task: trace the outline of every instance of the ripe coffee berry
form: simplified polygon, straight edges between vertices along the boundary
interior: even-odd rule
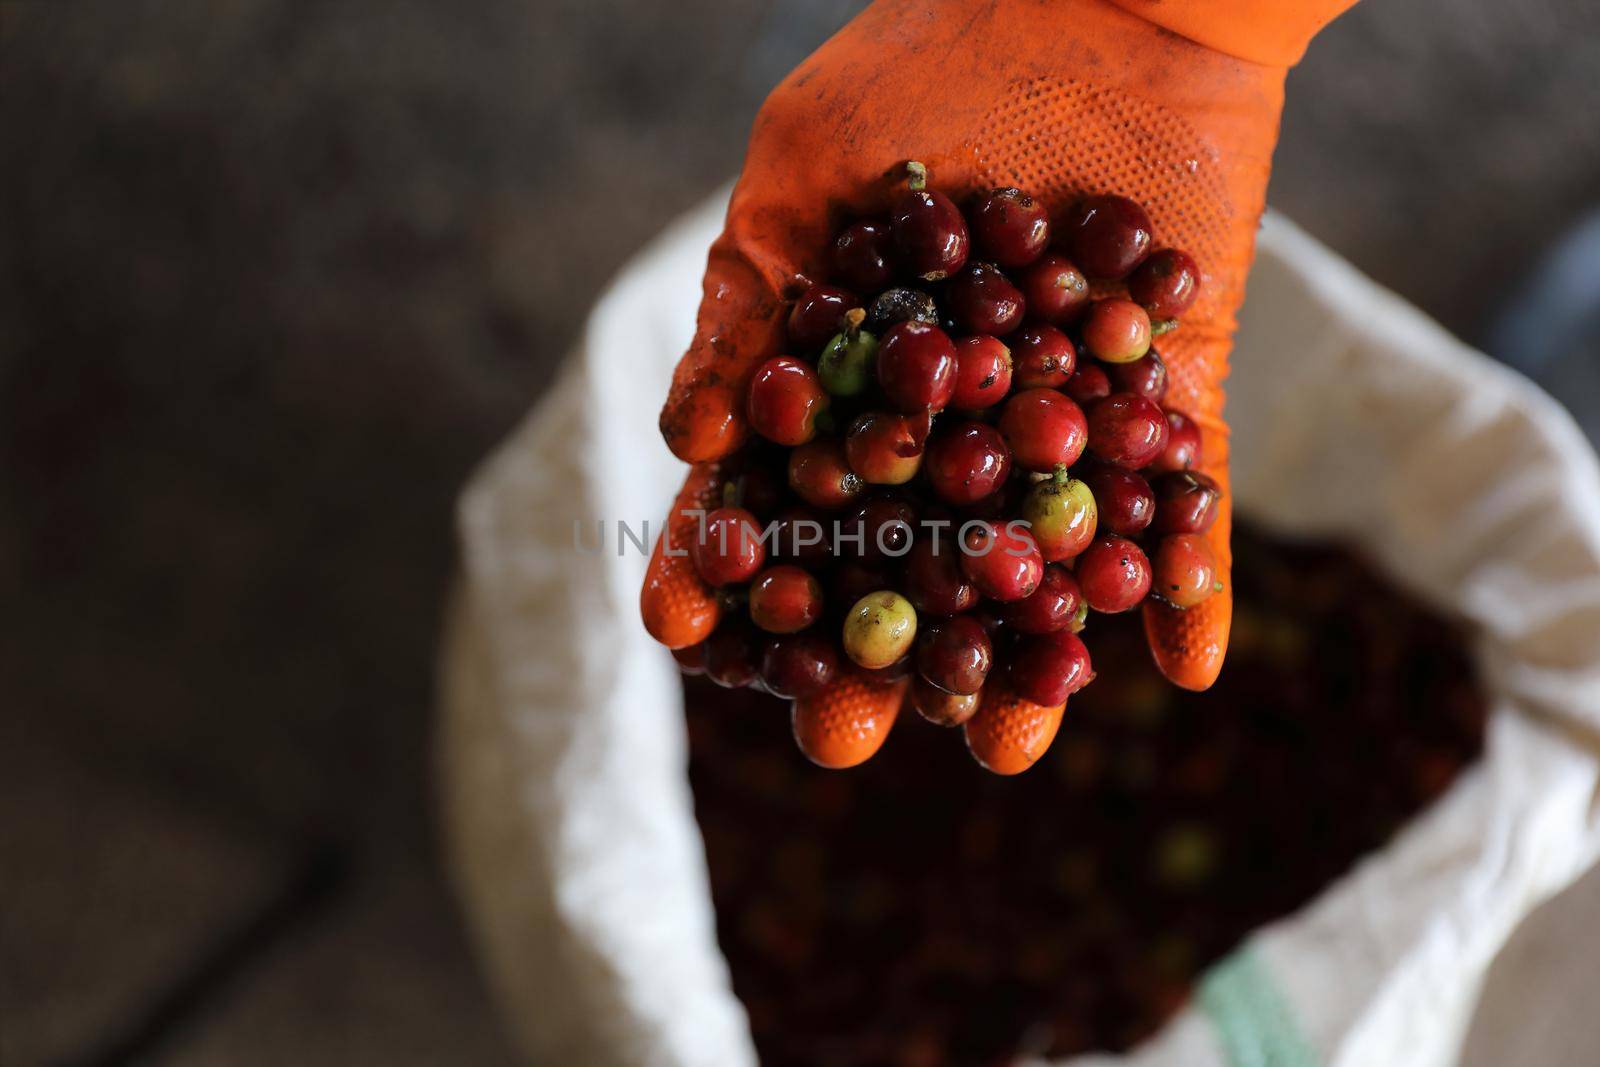
[[[806,570],[791,564],[780,564],[768,568],[760,573],[750,587],[748,608],[751,620],[757,627],[770,633],[787,634],[803,630],[817,621],[822,612],[823,595],[820,583]]]
[[[710,512],[705,518],[703,527],[689,545],[691,562],[702,579],[709,585],[718,586],[748,581],[761,567],[766,559],[760,523],[753,514],[743,508],[725,507]]]
[[[1071,261],[1060,255],[1046,254],[1022,275],[1021,286],[1028,309],[1034,319],[1059,326],[1075,322],[1087,309],[1090,298],[1089,282]]]
[[[862,292],[873,292],[883,289],[892,279],[894,271],[893,258],[893,242],[889,224],[882,220],[862,219],[849,225],[838,234],[831,249],[830,260],[834,273],[844,284]]]
[[[1046,209],[1018,188],[993,189],[979,199],[972,214],[972,238],[980,251],[1002,267],[1017,268],[1027,266],[1042,254],[1049,242],[1050,226]]]
[[[1052,562],[1070,559],[1082,552],[1094,537],[1098,524],[1098,504],[1089,486],[1082,481],[1067,477],[1065,466],[1060,466],[1052,479],[1034,484],[1022,501],[1021,512],[1045,560]]]
[[[936,725],[950,727],[960,726],[971,718],[979,710],[980,694],[958,694],[946,692],[919,676],[913,679],[909,691],[909,698],[913,707],[924,719]]]
[[[673,650],[671,652],[681,671],[685,676],[697,676],[704,673],[704,660],[705,650],[703,643]]]
[[[967,422],[933,436],[928,446],[925,467],[931,486],[940,499],[954,505],[974,504],[991,495],[1003,485],[1010,469],[1011,459],[1010,452],[1000,432],[982,422]]]
[[[1076,366],[1076,351],[1070,339],[1058,329],[1049,325],[1030,325],[1017,332],[1010,340],[1013,359],[1013,376],[1018,389],[1054,388],[1066,385]]]
[[[962,615],[929,623],[919,633],[915,655],[915,665],[922,678],[948,692],[966,695],[976,693],[981,689],[992,665],[993,653],[990,639],[981,624],[969,616]]]
[[[1110,298],[1093,302],[1083,326],[1082,334],[1085,347],[1097,358],[1108,363],[1125,363],[1140,359],[1149,351],[1152,335],[1151,323],[1145,310],[1127,299]]]
[[[1045,567],[1039,587],[1028,597],[1004,606],[1003,617],[1008,624],[1020,633],[1031,634],[1053,633],[1068,627],[1084,601],[1075,577],[1065,567],[1052,563]]]
[[[838,539],[838,547],[841,553],[851,549],[863,560],[880,563],[901,558],[909,552],[917,527],[917,513],[908,501],[886,497],[878,497],[861,506],[850,518],[841,523]]]
[[[941,410],[948,404],[954,391],[956,358],[954,346],[945,332],[937,327],[918,322],[906,321],[893,326],[884,334],[878,350],[877,375],[880,387],[891,405],[898,410],[911,413]]]
[[[1166,416],[1169,431],[1167,447],[1149,466],[1155,471],[1166,472],[1184,470],[1200,465],[1202,440],[1199,426],[1184,414],[1176,411],[1167,411]]]
[[[850,609],[845,619],[842,639],[846,655],[859,666],[870,669],[889,668],[907,654],[911,647],[917,631],[917,615],[911,604],[901,595],[891,590],[879,590],[861,597]]]
[[[814,439],[790,452],[787,470],[789,486],[802,500],[816,507],[828,510],[840,509],[860,495],[864,483],[847,461],[843,444],[835,438]]]
[[[891,586],[888,571],[880,562],[868,563],[853,558],[839,563],[828,574],[827,598],[829,602],[848,608],[867,595]]]
[[[1109,375],[1100,363],[1085,360],[1078,363],[1072,375],[1062,388],[1067,395],[1086,410],[1093,402],[1110,395],[1113,391]]]
[[[1153,564],[1152,593],[1176,607],[1186,609],[1201,603],[1216,591],[1216,559],[1208,543],[1198,534],[1174,534],[1162,538],[1155,548]]]
[[[1035,388],[1015,394],[1004,404],[998,426],[1011,448],[1013,461],[1024,469],[1041,472],[1053,472],[1058,465],[1070,466],[1081,456],[1088,438],[1088,428],[1083,412],[1070,399],[1051,389]]]
[[[905,593],[919,612],[939,616],[955,615],[972,609],[979,601],[978,589],[966,578],[960,564],[960,549],[953,536],[945,538],[923,537],[915,541],[905,563],[904,580]]]
[[[793,306],[788,323],[788,336],[799,351],[814,352],[840,331],[845,312],[860,305],[859,299],[852,293],[837,286],[818,284],[806,289]]]
[[[1102,530],[1127,537],[1138,535],[1152,523],[1156,512],[1156,502],[1149,483],[1137,473],[1112,464],[1096,463],[1080,467],[1081,477],[1092,491],[1099,510],[1099,525]]]
[[[1149,253],[1152,242],[1152,226],[1148,215],[1140,204],[1124,196],[1106,195],[1087,198],[1078,205],[1067,237],[1073,259],[1090,278],[1098,280],[1117,280],[1125,277],[1137,267]]]
[[[1131,362],[1106,364],[1105,371],[1114,392],[1133,392],[1160,405],[1166,393],[1168,384],[1167,365],[1153,347],[1142,357]]]
[[[966,519],[988,519],[1003,522],[1015,515],[1017,506],[1020,500],[1020,484],[1009,480],[992,493],[970,504],[960,508],[961,516]]]
[[[752,628],[743,619],[731,619],[723,622],[704,642],[704,673],[711,681],[726,688],[739,688],[752,684],[759,677],[760,657],[758,640]]]
[[[808,505],[793,505],[780,512],[773,523],[770,554],[775,559],[792,561],[809,568],[816,568],[830,559],[834,553],[831,540],[832,519],[819,510]]]
[[[747,413],[751,428],[767,439],[782,445],[793,446],[805,443],[816,435],[816,417],[828,407],[828,396],[811,366],[789,357],[774,357],[758,368],[750,384],[747,399]]]
[[[1150,531],[1158,535],[1206,532],[1214,523],[1217,517],[1221,495],[1220,487],[1209,477],[1194,470],[1160,475],[1151,485],[1156,498],[1156,516]]]
[[[1009,676],[1012,690],[1025,699],[1044,706],[1059,706],[1091,680],[1093,675],[1088,651],[1081,640],[1070,632],[1064,631],[1026,638],[1013,652]]]
[[[857,417],[846,433],[845,450],[850,468],[866,482],[881,485],[899,485],[910,481],[923,463],[926,435],[925,418],[882,412],[870,412]]]
[[[735,491],[733,502],[749,511],[762,520],[777,514],[787,495],[781,470],[769,465],[751,463],[733,476],[731,481]]]
[[[986,521],[975,521],[963,525],[961,565],[963,572],[981,594],[1002,602],[1020,600],[1032,594],[1041,582],[1044,564],[1038,548],[1024,524],[1019,522],[999,525]]]
[[[927,170],[921,163],[911,162],[906,165],[908,178],[906,187],[895,197],[891,212],[891,230],[899,262],[911,273],[926,281],[935,281],[950,276],[966,262],[969,248],[969,234],[966,223],[956,205],[945,194],[926,188]]]
[[[978,411],[990,407],[1005,397],[1012,385],[1012,355],[1006,345],[994,337],[980,334],[963,338],[955,342],[957,368],[950,406],[961,411]]]
[[[1022,292],[991,262],[973,262],[966,265],[947,282],[944,290],[946,303],[958,325],[968,332],[996,335],[1004,335],[1015,329],[1022,321],[1025,303]]]
[[[1129,296],[1145,308],[1154,320],[1168,320],[1184,314],[1193,304],[1199,291],[1199,269],[1193,258],[1183,251],[1175,249],[1159,249],[1134,271],[1128,282]]]
[[[1169,431],[1164,414],[1155,403],[1133,393],[1116,393],[1092,406],[1087,419],[1089,450],[1104,461],[1133,469],[1144,467],[1158,457],[1166,447]]]
[[[818,631],[775,637],[768,642],[762,658],[760,675],[767,691],[781,698],[796,699],[814,696],[832,684],[839,672],[839,657],[834,640]]]
[[[1090,608],[1103,613],[1117,613],[1129,610],[1138,604],[1149,592],[1152,580],[1151,566],[1144,552],[1134,542],[1113,534],[1104,534],[1097,537],[1077,559],[1074,570],[1080,588]]]

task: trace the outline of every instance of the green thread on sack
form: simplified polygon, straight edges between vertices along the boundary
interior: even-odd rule
[[[1247,948],[1241,948],[1208,970],[1201,983],[1198,995],[1199,1006],[1211,1021],[1230,1067],[1320,1067],[1320,1062],[1296,1023],[1293,1012],[1256,956]]]

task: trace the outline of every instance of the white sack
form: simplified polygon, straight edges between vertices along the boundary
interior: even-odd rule
[[[1370,856],[1301,911],[1262,930],[1208,975],[1194,1004],[1149,1042],[1126,1057],[1082,1057],[1073,1066],[1443,1067],[1454,1062],[1485,967],[1517,921],[1593,863],[1600,845],[1595,806],[1600,735],[1600,479],[1594,455],[1564,411],[1528,382],[1465,347],[1278,216],[1263,227],[1229,382],[1238,507],[1281,531],[1353,541],[1415,593],[1474,620],[1492,706],[1486,757],[1381,853]],[[717,950],[701,842],[692,815],[679,684],[670,657],[646,636],[636,616],[644,552],[616,553],[616,519],[656,531],[683,474],[654,429],[673,365],[689,340],[707,247],[722,224],[722,196],[675,224],[623,272],[595,309],[577,353],[528,420],[475,475],[460,504],[464,573],[444,651],[442,772],[452,858],[478,948],[502,1007],[535,1063],[739,1067],[756,1062],[745,1019]],[[611,544],[604,554],[578,554],[572,525],[605,517]]]

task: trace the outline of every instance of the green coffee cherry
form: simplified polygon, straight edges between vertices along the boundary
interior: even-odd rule
[[[852,309],[845,314],[846,328],[825,346],[817,366],[818,375],[824,389],[834,396],[855,396],[866,390],[874,378],[877,344],[874,335],[860,328],[866,313],[861,309]]]
[[[910,602],[900,594],[887,590],[880,590],[860,598],[852,607],[844,620],[842,639],[846,655],[863,668],[876,669],[890,666],[907,654],[911,647],[917,631],[917,614]]]
[[[1054,475],[1035,484],[1023,500],[1021,511],[1046,561],[1058,561],[1074,557],[1084,550],[1094,537],[1098,521],[1098,507],[1092,492],[1084,481],[1069,477],[1064,465],[1059,465]]]

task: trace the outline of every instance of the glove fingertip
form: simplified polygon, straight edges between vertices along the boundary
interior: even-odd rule
[[[992,773],[1006,776],[1018,774],[1030,768],[1050,747],[1059,729],[1066,704],[1052,707],[1035,704],[1012,693],[1000,683],[991,683],[992,688],[987,685],[978,713],[962,727],[968,749],[977,762]]]
[[[907,684],[904,680],[885,684],[873,682],[851,672],[820,695],[795,701],[792,712],[792,729],[797,744],[808,759],[820,766],[831,769],[842,769],[859,765],[876,754],[883,744],[898,715]]]
[[[721,619],[722,607],[716,591],[702,580],[687,555],[703,511],[716,506],[721,484],[718,466],[709,464],[695,467],[689,472],[652,552],[640,594],[640,616],[647,631],[655,640],[673,650],[692,646],[709,637]]]
[[[691,463],[711,462],[728,456],[747,440],[748,430],[739,401],[742,390],[712,374],[673,388],[659,418],[659,429],[669,448],[678,459]]]
[[[642,620],[650,636],[669,649],[675,650],[690,647],[706,639],[715,629],[721,617],[721,607],[716,597],[693,585],[670,569],[653,567],[641,591],[640,607]]]
[[[1146,638],[1156,665],[1167,679],[1179,687],[1194,691],[1206,690],[1215,682],[1225,661],[1232,616],[1232,592],[1229,572],[1220,570],[1218,576],[1224,587],[1194,607],[1181,609],[1155,599],[1147,600],[1142,609]]]

